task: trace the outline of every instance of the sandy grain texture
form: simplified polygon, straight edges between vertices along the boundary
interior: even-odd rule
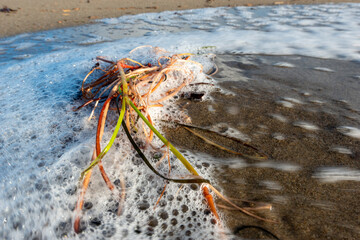
[[[213,176],[217,179],[212,182],[221,189],[227,197],[235,199],[242,207],[272,205],[272,211],[262,210],[253,212],[263,217],[277,221],[277,223],[261,221],[235,210],[223,209],[220,205],[227,205],[220,198],[216,199],[219,211],[227,228],[241,239],[276,239],[264,230],[274,233],[279,239],[297,240],[302,239],[360,239],[358,197],[360,181],[349,181],[349,177],[356,177],[350,172],[343,172],[344,169],[360,169],[360,139],[352,138],[340,132],[338,126],[360,126],[360,112],[356,105],[352,106],[348,103],[353,103],[357,84],[352,76],[359,74],[360,64],[355,62],[298,56],[234,55],[217,55],[219,71],[214,77],[223,89],[234,94],[212,93],[213,101],[197,101],[186,99],[181,99],[180,105],[184,107],[192,120],[193,125],[211,129],[217,128],[224,135],[235,129],[251,139],[250,144],[268,154],[269,160],[257,161],[236,156],[206,143],[180,126],[166,131],[167,138],[177,147],[188,149],[202,157],[203,163],[201,167],[206,168],[211,165],[216,166]],[[230,139],[196,129],[196,132],[229,149],[251,155],[243,145]],[[292,107],[286,107],[278,101],[289,95],[300,101]],[[300,127],[299,120],[318,126],[318,130],[310,130]],[[319,65],[332,68],[334,72],[321,72],[312,67]],[[296,67],[279,67],[274,64],[278,62],[289,62]],[[345,83],[344,88],[337,87],[338,94],[332,93],[337,81]],[[347,152],[338,150],[340,146],[347,148]],[[323,102],[313,101],[320,98]],[[343,97],[347,101],[339,101]],[[329,169],[336,169],[333,173]]]
[[[0,6],[4,10],[0,12],[0,38],[27,32],[31,32],[72,26],[90,23],[96,19],[116,17],[129,14],[135,14],[147,12],[159,12],[169,10],[178,10],[199,8],[227,6],[245,6],[268,5],[295,4],[316,4],[332,2],[360,2],[359,0],[351,0],[347,1],[335,0],[331,1],[323,0],[291,0],[287,1],[261,0],[197,0],[199,1],[189,0],[178,1],[170,0],[166,1],[160,0],[145,1],[141,0],[126,1],[122,0],[78,0],[74,1],[70,0],[45,1],[39,0],[32,1],[24,0],[2,0]],[[11,9],[16,11],[5,11]]]

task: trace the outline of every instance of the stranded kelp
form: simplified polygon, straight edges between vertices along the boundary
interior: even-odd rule
[[[90,72],[84,78],[81,89],[83,97],[88,101],[74,110],[78,110],[91,103],[95,102],[95,106],[90,118],[92,117],[98,104],[102,101],[102,105],[97,126],[96,141],[90,165],[81,173],[82,186],[75,210],[74,231],[81,232],[80,217],[86,191],[90,182],[93,168],[97,165],[108,188],[119,196],[119,206],[117,210],[118,215],[121,214],[126,195],[124,179],[119,172],[121,192],[116,192],[116,188],[106,173],[102,161],[116,140],[121,127],[132,146],[137,155],[151,170],[157,176],[165,181],[164,187],[154,208],[158,204],[165,191],[168,184],[172,182],[184,184],[199,184],[203,195],[212,213],[218,222],[220,221],[210,189],[217,195],[235,209],[239,210],[251,216],[264,220],[247,209],[239,207],[223,196],[210,184],[209,180],[203,178],[187,160],[155,127],[150,112],[155,108],[161,108],[170,104],[174,97],[186,88],[195,88],[199,85],[210,85],[211,77],[204,77],[203,67],[200,63],[192,60],[198,56],[189,53],[177,54],[172,55],[168,52],[162,49],[149,46],[142,46],[130,51],[131,58],[126,58],[116,61],[111,61],[101,57],[97,57],[97,62]],[[109,109],[113,109],[118,115],[114,131],[107,145],[101,149],[101,143]],[[175,178],[171,174],[172,165],[171,161],[175,156],[191,174]],[[150,149],[160,154],[155,166],[153,159],[148,159],[144,153],[144,149]],[[175,119],[186,124],[186,115],[179,110],[178,115],[183,117]],[[167,170],[158,168],[160,163],[167,158]],[[93,74],[98,74],[103,73],[88,83],[88,78]],[[257,158],[264,159],[263,154]]]

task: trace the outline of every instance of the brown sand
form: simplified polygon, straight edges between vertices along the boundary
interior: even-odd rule
[[[159,12],[167,10],[179,10],[209,7],[230,6],[246,6],[288,4],[316,4],[332,2],[360,2],[359,0],[350,0],[346,1],[338,0],[290,0],[286,1],[276,0],[188,0],[179,1],[171,0],[166,1],[162,0],[154,0],[150,1],[138,0],[129,1],[117,0],[79,0],[75,1],[69,0],[43,1],[39,0],[35,1],[21,0],[2,0],[0,8],[6,7],[15,10],[10,12],[0,11],[0,38],[27,32],[31,32],[72,26],[90,23],[94,21],[95,19],[117,17],[128,14],[136,14],[146,12]]]
[[[182,98],[180,103],[186,110],[195,126],[210,127],[221,124],[221,132],[225,132],[230,126],[252,138],[250,144],[268,154],[271,160],[259,161],[244,159],[209,145],[180,126],[167,130],[167,137],[175,146],[210,155],[199,155],[204,163],[198,169],[213,165],[215,179],[213,183],[230,198],[254,201],[254,203],[235,201],[243,207],[256,206],[261,203],[270,203],[273,207],[272,211],[263,210],[253,212],[263,217],[277,221],[277,223],[261,221],[237,211],[218,208],[223,217],[225,224],[233,233],[246,239],[275,239],[263,230],[268,230],[281,239],[360,239],[358,196],[360,187],[360,181],[344,181],[324,182],[319,179],[317,173],[323,167],[337,167],[353,169],[360,169],[360,140],[342,134],[336,129],[340,126],[360,126],[360,111],[354,103],[356,94],[360,89],[354,77],[359,74],[360,64],[354,62],[298,56],[232,55],[218,55],[217,60],[219,71],[214,77],[222,88],[236,95],[214,92],[212,101],[195,102]],[[197,132],[230,149],[247,154],[246,148],[237,142],[197,129]],[[284,107],[278,100],[290,96],[300,100],[303,104],[295,104],[293,108]],[[318,126],[318,131],[311,131],[296,126],[297,121],[305,121]],[[279,67],[273,64],[285,61],[296,66],[291,68]],[[322,65],[335,71],[330,73],[316,70],[313,67]],[[348,84],[342,88],[337,87],[337,94],[332,93],[337,81]],[[339,145],[352,151],[345,154],[335,150]],[[299,167],[296,171],[290,171],[283,168],[282,164]],[[273,114],[284,116],[285,121],[278,121]],[[218,206],[226,204],[217,198]],[[340,170],[337,176],[343,176]],[[209,112],[209,104],[213,108]],[[323,101],[316,103],[315,99]],[[244,81],[244,76],[249,80]]]

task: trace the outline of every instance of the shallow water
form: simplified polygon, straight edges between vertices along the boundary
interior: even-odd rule
[[[76,48],[81,48],[92,45],[102,45],[102,43],[117,41],[126,52],[140,45],[147,45],[160,46],[170,50],[197,50],[205,46],[213,46],[219,52],[266,54],[294,54],[341,59],[360,60],[358,36],[359,34],[360,4],[328,4],[326,5],[290,5],[228,8],[211,8],[180,11],[171,11],[124,16],[119,18],[103,19],[94,24],[34,33],[21,34],[14,37],[0,39],[0,63],[30,58],[51,51],[56,52]],[[119,51],[119,46],[112,49]]]
[[[237,157],[207,145],[181,128],[168,128],[162,129],[194,164],[201,174],[212,181],[227,196],[243,200],[238,202],[241,206],[256,206],[262,203],[270,203],[273,210],[256,212],[279,223],[274,224],[256,220],[239,212],[219,208],[228,238],[258,238],[271,237],[263,230],[256,228],[240,230],[241,226],[256,225],[268,230],[282,239],[358,239],[360,234],[357,204],[359,184],[359,158],[360,100],[357,95],[360,89],[359,42],[359,4],[340,4],[340,5],[219,8],[147,14],[102,20],[97,24],[30,34],[24,34],[0,40],[0,120],[2,128],[0,135],[0,160],[3,166],[0,172],[0,216],[2,220],[0,235],[2,239],[52,239],[56,238],[87,239],[119,238],[132,239],[195,239],[215,239],[221,235],[221,229],[212,223],[212,218],[195,186],[187,186],[178,193],[179,185],[169,186],[163,200],[156,210],[152,209],[164,185],[132,155],[125,152],[131,145],[122,139],[108,155],[105,166],[114,182],[118,184],[122,170],[127,183],[128,195],[123,216],[116,216],[117,198],[107,190],[98,174],[94,175],[88,194],[83,220],[84,231],[78,236],[72,232],[73,211],[77,194],[77,179],[89,161],[93,145],[95,121],[86,121],[91,109],[73,113],[71,107],[80,105],[79,90],[82,79],[95,63],[94,57],[101,55],[111,59],[123,58],[132,48],[145,44],[163,47],[173,52],[218,53],[217,62],[220,71],[213,77],[219,86],[196,90],[212,92],[209,98],[199,102],[178,98],[178,109],[168,109],[168,119],[174,119],[179,112],[187,112],[195,125],[209,128],[250,143],[270,156],[270,160],[258,162]],[[207,135],[220,143],[236,150],[248,153],[248,149],[226,138]],[[183,168],[175,164],[174,174],[184,174]],[[110,129],[103,139],[110,139]]]

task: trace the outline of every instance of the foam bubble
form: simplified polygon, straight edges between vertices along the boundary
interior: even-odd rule
[[[270,116],[277,120],[281,122],[285,122],[284,123],[288,122],[288,119],[284,116],[280,114],[270,114]]]
[[[346,126],[340,126],[342,127],[338,127],[338,131],[342,133],[347,136],[349,136],[353,138],[360,139],[360,129],[354,127]]]
[[[211,126],[211,130],[218,132],[226,136],[237,138],[245,142],[250,142],[251,140],[251,138],[247,135],[236,129],[230,126],[226,123],[218,123],[218,124]]]
[[[286,140],[285,139],[286,137],[282,134],[280,133],[273,133],[272,136],[274,138],[280,141]]]
[[[208,111],[211,112],[215,112],[216,111],[212,105],[208,105]]]
[[[332,150],[339,153],[343,154],[347,154],[348,155],[352,154],[352,151],[350,149],[343,147],[337,146],[339,147],[333,147]]]
[[[311,96],[311,93],[307,92],[302,92],[302,95],[307,96],[305,97]]]
[[[114,195],[108,190],[96,168],[94,172],[86,195],[81,225],[84,232],[77,236],[73,231],[73,213],[79,190],[77,184],[81,171],[89,164],[93,148],[96,121],[87,121],[91,108],[86,108],[76,112],[71,111],[74,104],[80,106],[79,91],[82,79],[94,63],[90,59],[99,53],[96,47],[80,48],[44,55],[7,67],[2,66],[1,71],[6,77],[0,90],[1,110],[7,113],[7,118],[2,119],[3,126],[0,138],[0,152],[4,163],[0,175],[0,185],[2,190],[0,194],[0,215],[5,217],[0,233],[5,239],[29,239],[38,237],[51,239],[64,238],[78,239],[85,238],[112,238],[121,239],[174,238],[184,236],[203,239],[209,231],[213,231],[216,237],[217,227],[211,223],[212,217],[203,213],[207,207],[203,204],[199,187],[196,191],[188,185],[184,186],[179,193],[179,184],[169,183],[162,199],[154,211],[154,207],[165,183],[150,171],[134,153],[123,132],[118,133],[118,139],[103,160],[104,167],[110,179],[117,188]],[[151,112],[155,126],[161,131],[160,121],[166,115],[172,121],[183,118],[170,100],[161,110],[153,108]],[[198,172],[206,178],[210,178],[211,167],[202,167],[201,158],[189,152],[183,152],[187,159],[197,167]],[[173,155],[170,160],[172,166],[171,177],[187,176],[187,171]],[[210,81],[198,66],[186,66],[194,76],[193,83]],[[123,178],[126,185],[126,198],[121,217],[116,215]],[[103,139],[103,145],[109,141],[113,128],[110,123],[106,128]],[[158,163],[158,169],[163,175],[168,175],[167,162]],[[159,161],[150,148],[143,151],[155,164]],[[209,85],[200,85],[196,88],[209,94],[213,88]],[[176,84],[169,77],[166,88],[173,88]],[[100,52],[114,58],[114,53],[105,49]],[[109,112],[109,122],[115,121],[116,114]],[[157,140],[153,144],[161,148],[162,144]],[[162,95],[154,92],[154,98]]]
[[[227,109],[227,112],[228,110],[229,114],[234,115],[238,115],[240,111],[238,107],[236,106],[229,106]]]
[[[301,167],[293,164],[285,163],[271,161],[267,161],[265,162],[255,163],[254,166],[262,168],[270,168],[282,171],[289,172],[299,171]]]
[[[297,121],[299,122],[294,122],[293,125],[297,127],[303,128],[303,129],[311,131],[315,131],[319,130],[319,127],[311,123],[310,123],[303,121]]]
[[[282,186],[277,182],[276,181],[264,180],[265,181],[261,181],[260,184],[264,186],[268,189],[273,190],[281,190],[282,188]]]
[[[13,45],[14,48],[15,46],[15,50],[19,51],[27,49],[35,46],[37,44],[35,43],[27,42],[23,42],[18,44]]]
[[[292,102],[280,100],[281,101],[276,101],[276,103],[283,106],[284,107],[289,108],[293,108],[294,106],[294,104]]]
[[[310,102],[316,104],[321,105],[325,104],[325,101],[320,100],[316,99],[311,99],[313,100],[309,100]]]
[[[296,66],[292,64],[287,62],[277,62],[279,63],[275,63],[274,66],[286,68],[293,68]]]
[[[315,67],[314,70],[325,72],[334,72],[334,70],[328,68],[320,67]]]
[[[282,98],[286,101],[297,104],[303,104],[303,102],[302,101],[295,98],[287,97]]]
[[[318,169],[312,177],[317,178],[321,181],[327,183],[332,183],[340,181],[360,181],[360,171],[358,170],[352,169],[345,167],[325,167]]]

